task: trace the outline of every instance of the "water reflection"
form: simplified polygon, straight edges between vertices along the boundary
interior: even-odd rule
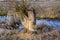
[[[36,20],[36,24],[40,24],[43,23],[47,25],[52,26],[58,28],[60,28],[60,21],[58,20],[53,20],[49,19],[51,20],[47,19],[39,19],[41,20]],[[0,16],[0,23],[3,22],[5,22],[8,17],[6,16]],[[23,25],[21,24],[19,24],[19,28],[23,28]]]

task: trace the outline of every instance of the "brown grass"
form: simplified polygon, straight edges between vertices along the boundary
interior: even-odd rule
[[[31,32],[20,32],[16,35],[22,39],[24,40],[59,40],[60,39],[60,36],[59,35],[60,35],[60,30],[54,28],[49,26],[49,27],[47,25],[40,25],[40,27],[38,27],[36,30],[37,30],[36,33],[31,33]],[[45,30],[44,28],[46,28]],[[44,30],[43,29],[44,29]],[[48,30],[47,30],[48,29]]]
[[[12,30],[4,29],[0,29],[1,30],[0,33],[0,37],[1,35],[0,40],[60,40],[60,30],[54,28],[54,27],[43,24],[39,24],[41,25],[36,25],[35,30],[37,31],[33,32],[27,31],[26,29],[18,30]]]

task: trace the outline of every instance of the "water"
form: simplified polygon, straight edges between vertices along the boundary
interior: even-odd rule
[[[53,20],[49,19],[51,20],[45,19],[39,19],[41,20],[36,20],[36,24],[40,24],[43,23],[49,26],[52,26],[56,28],[60,28],[60,21],[58,20]]]
[[[0,23],[5,22],[7,18],[6,16],[0,16]]]
[[[46,19],[39,19],[41,20],[36,20],[36,24],[40,24],[43,23],[47,25],[52,26],[58,28],[60,28],[60,21],[58,20]],[[0,23],[3,22],[5,22],[8,17],[6,16],[0,16]],[[21,24],[20,23],[19,28],[23,28],[23,25]]]

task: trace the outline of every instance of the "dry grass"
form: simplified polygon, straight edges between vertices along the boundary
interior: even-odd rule
[[[1,30],[0,33],[0,40],[59,40],[60,38],[60,30],[56,29],[51,26],[48,26],[44,24],[39,24],[41,25],[37,25],[35,28],[36,32],[32,32],[25,30],[27,29],[17,30],[12,30],[4,29],[0,29]]]
[[[46,25],[39,25],[41,26],[36,29],[37,31],[34,33],[28,32],[24,32],[25,30],[22,32],[22,31],[17,34],[17,36],[24,40],[59,40],[60,38],[59,34],[60,36],[60,30],[54,28],[49,26],[49,27]]]

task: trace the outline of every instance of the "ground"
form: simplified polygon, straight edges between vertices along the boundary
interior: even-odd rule
[[[42,24],[43,25],[39,25],[36,27],[36,31],[34,32],[26,31],[26,29],[18,30],[19,29],[11,30],[1,28],[3,29],[0,28],[0,40],[59,40],[60,38],[60,30],[55,28],[51,26],[49,26]]]

